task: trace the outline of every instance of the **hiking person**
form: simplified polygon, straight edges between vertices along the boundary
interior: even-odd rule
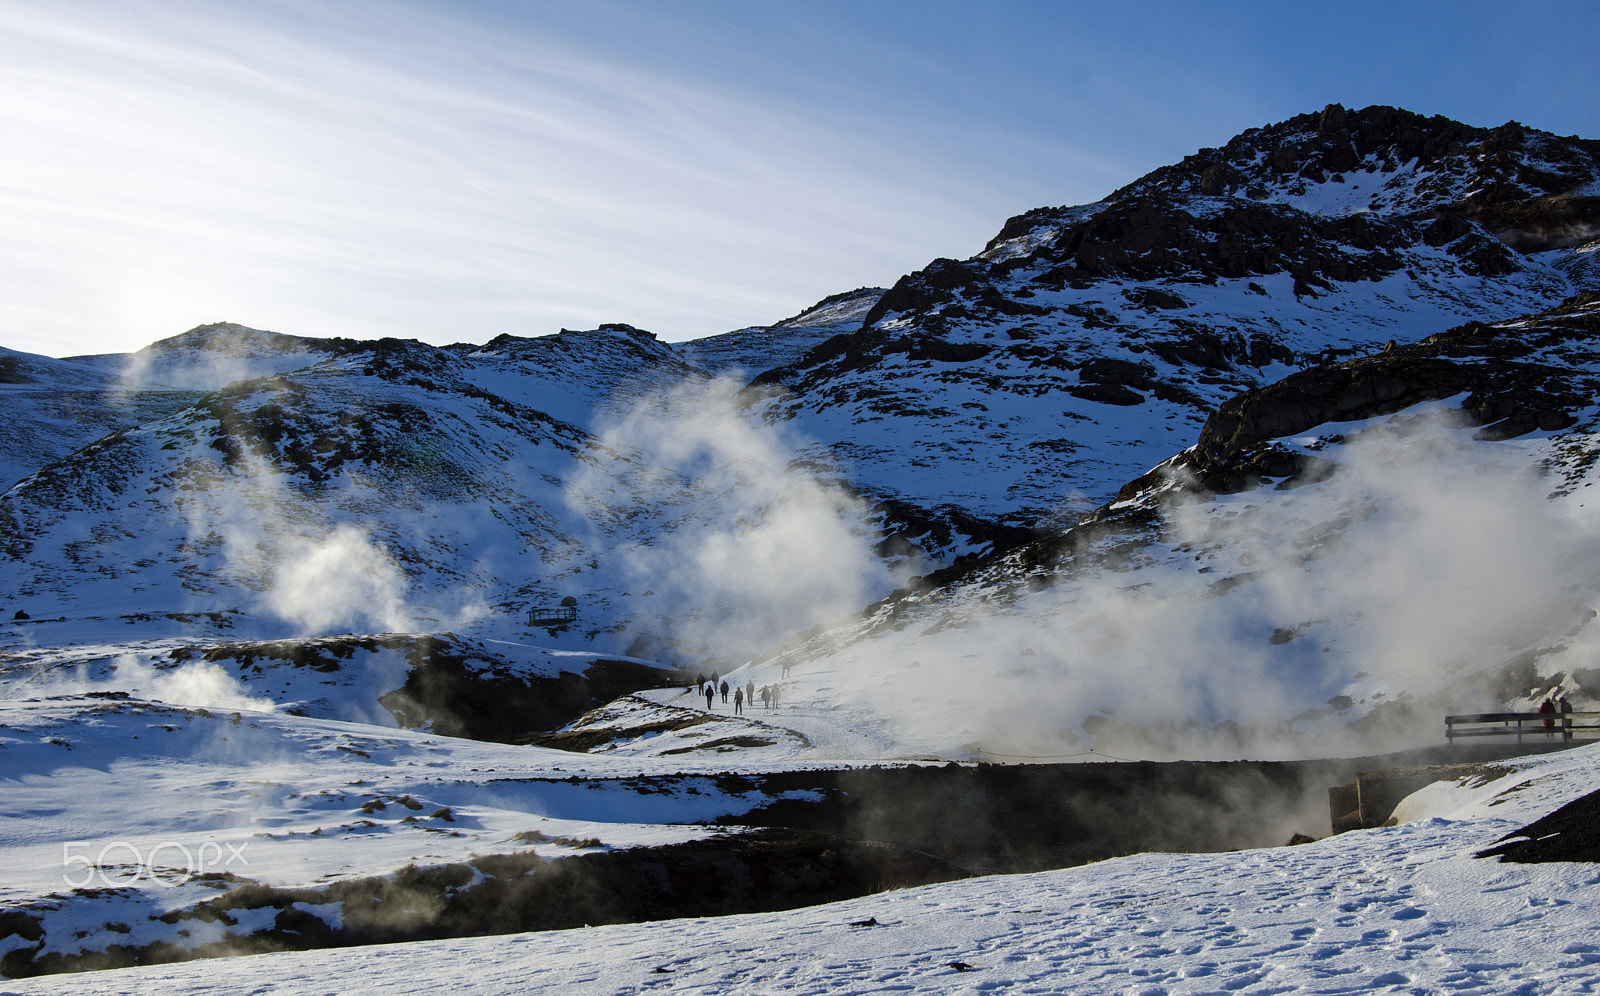
[[[713,687],[709,683],[704,687],[704,692],[707,704],[706,708],[710,711],[713,707],[714,691]]]
[[[741,715],[744,701],[744,694],[743,689],[736,688],[734,692],[734,710],[736,715]]]
[[[720,685],[720,691],[722,701],[725,705],[728,701],[730,687],[727,681],[723,680]]]
[[[1568,741],[1572,739],[1573,722],[1571,715],[1574,710],[1568,696],[1564,693],[1559,700],[1559,711],[1561,715],[1564,740]]]
[[[771,706],[771,686],[765,685],[760,688],[760,697],[763,703],[764,709],[770,710]]]
[[[1548,696],[1542,702],[1538,711],[1544,717],[1543,722],[1547,737],[1553,737],[1556,709],[1552,697]]]
[[[745,693],[745,698],[747,702],[753,705],[755,698],[756,690],[752,679],[747,682]]]

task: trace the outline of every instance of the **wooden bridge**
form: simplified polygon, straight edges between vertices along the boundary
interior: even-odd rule
[[[1449,715],[1445,718],[1447,741],[1454,744],[1458,739],[1488,737],[1514,738],[1517,743],[1539,743],[1600,740],[1600,712],[1506,712],[1473,714]]]

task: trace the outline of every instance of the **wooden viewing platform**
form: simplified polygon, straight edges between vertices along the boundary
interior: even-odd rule
[[[1560,713],[1516,712],[1449,715],[1445,717],[1447,741],[1453,744],[1457,739],[1483,737],[1514,738],[1517,743],[1588,740],[1600,740],[1600,712],[1574,712]]]
[[[562,625],[576,621],[578,612],[577,606],[556,606],[554,607],[540,607],[529,610],[527,625],[538,627]]]

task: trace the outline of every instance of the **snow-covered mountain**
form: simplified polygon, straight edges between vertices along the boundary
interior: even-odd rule
[[[647,333],[621,325],[532,339],[502,336],[480,346],[432,347],[413,342],[328,343],[309,366],[300,347],[249,362],[282,371],[229,383],[176,409],[117,431],[36,470],[1,498],[9,611],[30,617],[11,634],[16,646],[199,633],[253,639],[350,632],[466,631],[571,649],[687,660],[671,640],[698,640],[696,647],[754,652],[766,641],[849,610],[891,587],[884,564],[850,538],[873,527],[843,484],[790,466],[781,434],[738,417],[736,380],[714,378]],[[767,578],[767,614],[750,598],[758,583],[731,578],[816,537],[838,541],[813,573]],[[745,628],[716,645],[693,629],[697,618],[725,616],[742,609]],[[794,509],[765,531],[749,524],[771,506]],[[195,370],[210,369],[210,356],[181,346]],[[794,605],[791,590],[810,580],[809,602]],[[31,392],[67,389],[59,382],[16,385]],[[576,601],[575,620],[557,619],[565,599]],[[106,406],[107,420],[127,411]],[[813,535],[789,535],[798,523]]]
[[[1036,210],[1009,220],[979,255],[938,261],[884,291],[867,288],[833,296],[785,321],[674,346],[629,326],[440,347],[400,341],[313,340],[221,324],[201,327],[125,357],[7,357],[8,463],[20,479],[0,500],[0,561],[16,648],[158,639],[283,639],[343,632],[451,632],[578,653],[731,666],[971,556],[1032,550],[1201,438],[1199,465],[1210,459],[1222,412],[1270,384],[1334,383],[1345,359],[1416,343],[1456,326],[1540,312],[1573,295],[1590,272],[1598,146],[1510,125],[1491,131],[1386,108],[1334,108],[1248,133],[1138,180],[1094,205]],[[1505,400],[1531,428],[1572,433],[1572,399],[1543,407]]]
[[[1553,693],[1595,707],[1600,523],[1589,506],[1600,450],[1600,144],[1511,125],[1489,130],[1387,108],[1333,108],[1239,135],[1087,205],[1027,211],[967,260],[940,259],[893,285],[840,293],[777,323],[673,345],[628,325],[437,347],[403,340],[308,339],[229,324],[205,325],[128,355],[62,358],[0,352],[0,470],[12,484],[0,498],[0,756],[7,761],[0,955],[16,974],[160,958],[474,932],[485,902],[532,926],[524,888],[562,888],[570,854],[696,895],[731,875],[746,892],[710,912],[983,871],[877,835],[896,819],[869,813],[832,838],[800,816],[854,797],[829,778],[859,762],[1348,757],[1439,742],[1444,712],[1529,708]],[[1204,847],[1259,846],[1322,807],[1320,792],[1261,769],[1224,791],[1229,829]],[[251,867],[167,868],[153,853],[224,856],[224,845],[248,845]],[[1594,766],[1582,760],[1521,798],[1568,802]],[[73,870],[113,880],[61,892],[62,843],[95,841]],[[1324,861],[1265,857],[1261,868],[1319,867],[1331,883],[1355,860],[1340,846]],[[681,687],[715,673],[740,706]],[[1449,848],[1467,831],[1432,826],[1421,847]],[[1267,815],[1263,785],[1289,799]]]
[[[984,520],[1029,526],[1069,520],[1190,441],[1203,420],[1225,399],[1322,359],[1368,352],[1391,340],[1411,342],[1469,320],[1500,320],[1553,305],[1585,286],[1585,240],[1600,234],[1600,144],[1509,125],[1492,131],[1380,107],[1350,113],[1336,106],[1240,137],[1144,177],[1093,205],[1035,210],[1011,219],[978,255],[962,261],[943,259],[901,279],[875,306],[860,333],[828,341],[801,360],[757,378],[792,392],[773,402],[768,418],[793,418],[820,448],[850,461],[862,492],[948,506]]]

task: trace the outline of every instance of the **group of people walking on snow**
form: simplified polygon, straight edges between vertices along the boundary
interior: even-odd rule
[[[759,696],[768,710],[778,707],[779,686],[775,684],[763,686],[758,690],[752,681],[748,681],[744,687],[732,686],[734,714],[741,714],[746,703],[753,705],[755,698]],[[723,704],[729,703],[730,685],[726,679],[719,680],[717,672],[713,671],[709,678],[703,674],[697,674],[694,684],[686,689],[686,693],[698,690],[705,696],[707,710],[713,710],[716,697],[719,693]]]

